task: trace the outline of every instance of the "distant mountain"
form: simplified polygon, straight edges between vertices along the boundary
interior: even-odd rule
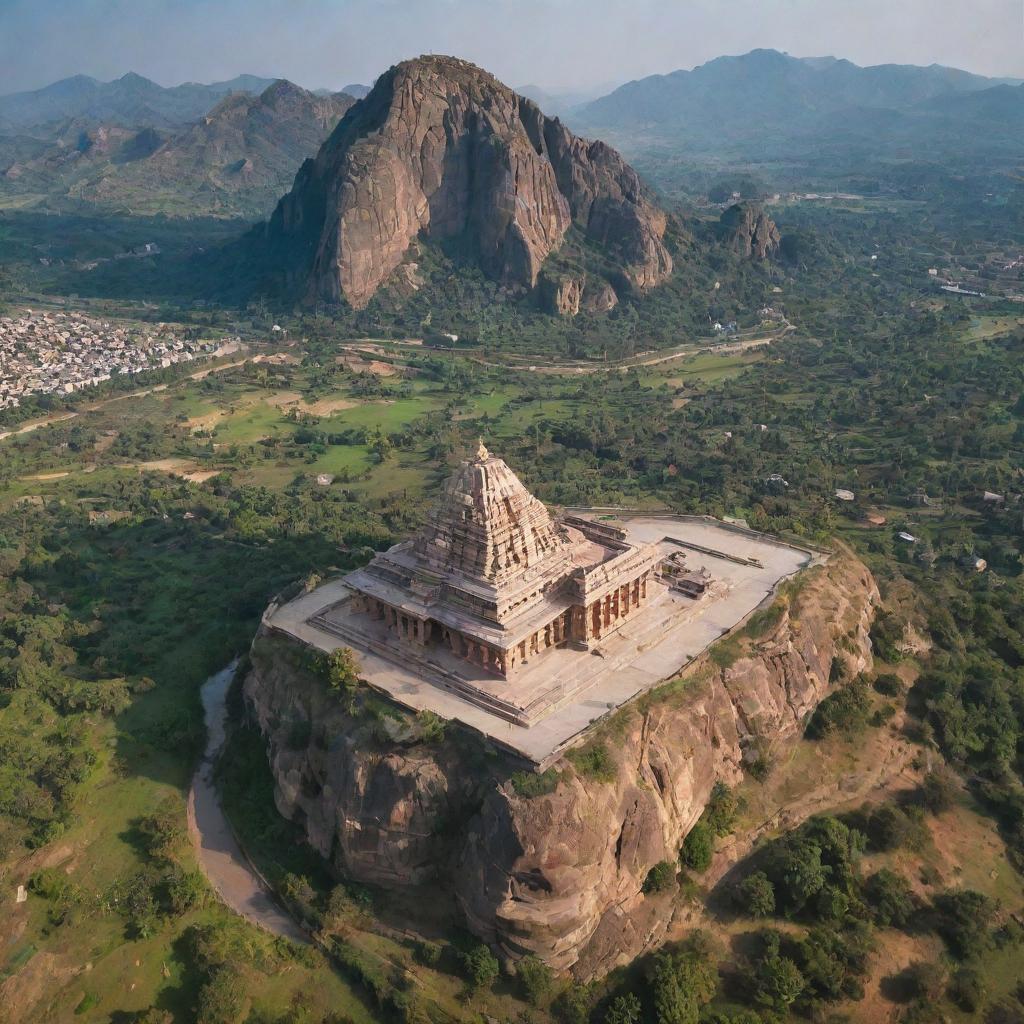
[[[885,65],[864,68],[837,58],[800,59],[772,50],[761,49],[744,55],[719,57],[690,71],[678,71],[630,82],[577,111],[575,123],[623,127],[706,126],[768,120],[772,123],[803,121],[852,107],[903,108],[938,97],[990,88],[994,80],[962,71],[935,65],[928,67]]]
[[[351,84],[343,87],[342,92],[357,99],[361,99],[368,95],[372,87],[361,84]]]
[[[260,93],[275,80],[243,75],[228,81],[209,84],[187,83],[167,89],[133,72],[111,82],[104,82],[82,75],[62,80],[37,90],[0,96],[0,130],[7,132],[25,131],[73,119],[80,119],[122,127],[148,127],[161,128],[181,126],[202,116],[221,98],[233,92]]]
[[[447,247],[516,294],[539,288],[551,307],[570,314],[591,306],[608,309],[624,294],[643,294],[663,282],[672,272],[672,259],[664,243],[667,220],[631,168],[607,144],[575,138],[562,124],[473,64],[450,57],[431,56],[401,63],[384,74],[299,172],[291,192],[282,199],[262,236],[255,235],[252,243],[298,295],[310,300],[343,301],[362,309],[383,285],[419,288],[416,254],[421,244]],[[587,249],[587,268],[568,266],[570,254]]]
[[[129,210],[135,213],[205,214],[258,217],[267,214],[292,179],[302,160],[315,151],[355,100],[343,93],[321,97],[280,79],[255,96],[242,92],[231,92],[196,123],[172,133],[151,128],[136,130],[113,125],[94,126],[78,119],[64,125],[51,145],[34,150],[24,137],[10,147],[0,144],[0,190],[48,194],[48,205],[62,208],[86,206],[108,210]],[[16,159],[4,166],[4,153],[12,152]]]
[[[908,151],[935,159],[960,150],[979,133],[973,125],[954,125],[956,117],[986,117],[1000,107],[1013,113],[1017,86],[936,64],[926,67],[893,64],[863,67],[835,57],[797,58],[772,50],[755,50],[744,55],[720,57],[690,71],[677,71],[631,82],[569,114],[573,129],[608,138],[631,154],[658,149],[739,160],[789,160],[813,156],[812,147],[823,147],[822,152],[843,154],[870,143],[876,155],[898,155]]]

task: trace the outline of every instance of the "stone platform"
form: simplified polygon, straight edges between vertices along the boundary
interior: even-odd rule
[[[702,596],[693,599],[658,583],[643,611],[585,651],[566,645],[524,663],[511,681],[454,656],[441,645],[430,645],[417,652],[396,643],[384,623],[354,606],[352,589],[342,580],[331,581],[281,607],[272,606],[263,619],[266,627],[326,652],[347,645],[358,654],[364,680],[410,710],[429,710],[470,727],[542,768],[604,715],[671,677],[773,595],[780,582],[823,558],[814,552],[705,517],[621,515],[613,524],[625,530],[632,544],[655,544],[664,555],[684,551],[688,566],[706,569],[714,582]]]

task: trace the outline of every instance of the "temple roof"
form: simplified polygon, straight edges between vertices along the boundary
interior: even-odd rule
[[[541,568],[549,559],[556,564],[564,559],[572,545],[568,532],[554,522],[543,504],[529,492],[504,461],[491,455],[481,441],[472,461],[464,462],[446,484],[442,497],[413,543],[416,553],[437,569],[456,573],[495,585],[502,585]]]

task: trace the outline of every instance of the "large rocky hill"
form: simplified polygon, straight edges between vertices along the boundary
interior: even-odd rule
[[[667,219],[631,169],[610,146],[576,137],[566,127],[474,65],[449,57],[431,56],[399,64],[380,77],[371,92],[352,109],[314,158],[303,165],[289,194],[281,200],[266,230],[266,240],[285,266],[291,287],[303,297],[365,306],[411,254],[418,237],[451,248],[514,291],[535,288],[547,258],[570,245],[593,248],[603,263],[602,273],[584,283],[605,307],[614,302],[607,290],[645,292],[669,276],[673,263],[663,240]]]

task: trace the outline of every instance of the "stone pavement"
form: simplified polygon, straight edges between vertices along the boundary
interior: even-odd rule
[[[439,667],[437,672],[420,670],[399,642],[360,645],[357,632],[347,631],[342,603],[350,592],[342,580],[331,581],[283,606],[269,608],[264,618],[265,626],[323,651],[350,645],[359,657],[362,678],[412,710],[428,710],[476,730],[542,769],[602,716],[671,677],[773,595],[780,582],[823,558],[820,554],[704,517],[620,516],[615,524],[627,529],[631,543],[656,543],[664,552],[685,551],[689,567],[705,567],[716,583],[697,601],[664,590],[650,605],[586,652],[565,648],[547,651],[511,682],[482,674],[472,679],[472,666],[443,664],[438,651],[428,647],[427,659]],[[565,685],[565,697],[544,717],[528,726],[516,724],[444,687],[441,668],[457,671],[470,683],[496,696],[523,686],[529,693],[516,693],[517,701]],[[344,634],[329,629],[332,621],[341,626]]]

